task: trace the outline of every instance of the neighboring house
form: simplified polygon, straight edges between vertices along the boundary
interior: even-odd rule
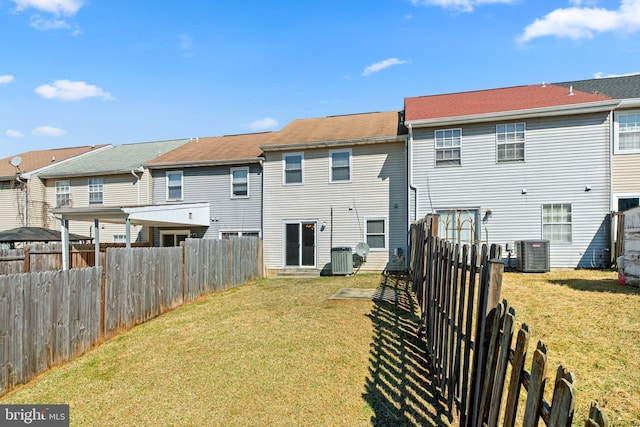
[[[611,116],[618,103],[609,97],[550,84],[541,84],[479,91],[405,98],[405,123],[409,130],[409,195],[411,216],[413,220],[431,212],[440,214],[439,234],[462,243],[488,242],[502,244],[504,249],[513,249],[515,241],[545,239],[550,241],[550,267],[603,267],[609,264],[610,168],[609,164]],[[502,256],[507,257],[516,253],[504,251]]]
[[[92,237],[96,235],[94,218],[102,217],[99,233],[100,241],[108,243],[127,243],[127,231],[120,218],[114,220],[104,217],[108,213],[112,215],[110,208],[129,206],[143,206],[151,203],[151,183],[149,171],[141,166],[145,163],[186,143],[189,139],[139,143],[119,145],[89,156],[52,168],[40,174],[45,186],[47,203],[52,207],[55,215],[59,218],[62,213],[70,215],[69,231],[75,233]],[[148,227],[141,225],[135,225],[130,229],[128,241],[141,243],[149,241]],[[61,226],[57,221],[56,230]]]
[[[590,93],[602,94],[620,101],[614,114],[611,133],[613,140],[611,146],[611,167],[612,171],[611,194],[611,211],[623,212],[629,209],[640,206],[640,74],[635,75],[595,79],[558,83],[563,86]]]
[[[71,160],[93,155],[111,147],[107,145],[101,145],[30,151],[0,160],[0,231],[26,226],[43,227],[50,227],[55,224],[49,214],[49,210],[52,206],[47,201],[44,184],[39,175],[54,167],[62,165]]]
[[[401,270],[405,268],[407,244],[406,157],[406,130],[402,124],[402,114],[398,111],[295,120],[274,135],[269,144],[262,147],[265,156],[264,171],[264,255],[267,272],[272,275],[285,270],[311,270],[315,272],[331,273],[332,248],[355,248],[359,242],[367,242],[370,250],[365,262],[359,267],[363,270]]]
[[[209,226],[184,228],[166,227],[154,228],[154,245],[165,246],[175,245],[188,236],[216,239],[234,236],[251,236],[262,237],[262,153],[260,146],[269,142],[274,134],[268,132],[214,137],[199,138],[145,164],[152,171],[153,187],[153,204],[208,202],[210,215]]]

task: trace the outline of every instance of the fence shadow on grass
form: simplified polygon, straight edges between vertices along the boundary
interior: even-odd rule
[[[393,301],[379,299],[374,301],[373,309],[369,315],[374,327],[373,341],[371,345],[369,375],[363,397],[373,412],[371,423],[375,426],[448,426],[445,407],[442,401],[438,399],[439,393],[435,392],[435,385],[428,369],[426,347],[419,335],[420,320],[417,304],[410,290],[412,285],[406,277],[384,274],[381,279],[380,287],[381,293],[394,295]]]
[[[549,280],[550,283],[562,286],[567,286],[575,290],[582,291],[598,292],[618,294],[640,295],[640,288],[633,287],[628,285],[620,285],[617,280],[604,279],[596,280],[572,279],[563,280],[559,279],[560,280]]]

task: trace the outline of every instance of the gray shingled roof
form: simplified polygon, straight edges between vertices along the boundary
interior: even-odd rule
[[[44,178],[64,177],[105,174],[126,173],[137,168],[159,156],[172,150],[188,142],[189,138],[180,140],[175,140],[127,144],[119,145],[87,157],[72,161],[51,169],[39,175]]]
[[[577,90],[589,93],[594,93],[604,95],[614,99],[619,99],[640,98],[640,73],[634,75],[603,78],[599,78],[587,80],[571,81],[554,84],[569,88],[571,86]]]

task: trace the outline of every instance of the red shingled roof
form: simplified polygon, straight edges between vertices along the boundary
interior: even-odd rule
[[[532,109],[604,101],[612,99],[606,96],[581,92],[574,89],[573,95],[569,95],[569,90],[565,87],[548,84],[542,85],[521,86],[505,88],[447,94],[405,98],[405,121],[424,120],[466,116]]]

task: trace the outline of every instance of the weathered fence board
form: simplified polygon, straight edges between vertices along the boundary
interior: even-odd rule
[[[0,276],[0,395],[19,384],[25,383],[35,376],[54,366],[67,361],[85,352],[99,341],[100,332],[95,319],[99,319],[100,301],[95,297],[98,293],[101,285],[102,267],[86,269],[76,269],[65,271],[51,271],[25,274]]]
[[[109,338],[117,334],[121,331],[130,329],[182,304],[181,279],[182,250],[179,246],[168,248],[108,248],[107,253],[107,260],[105,290],[104,337]]]

